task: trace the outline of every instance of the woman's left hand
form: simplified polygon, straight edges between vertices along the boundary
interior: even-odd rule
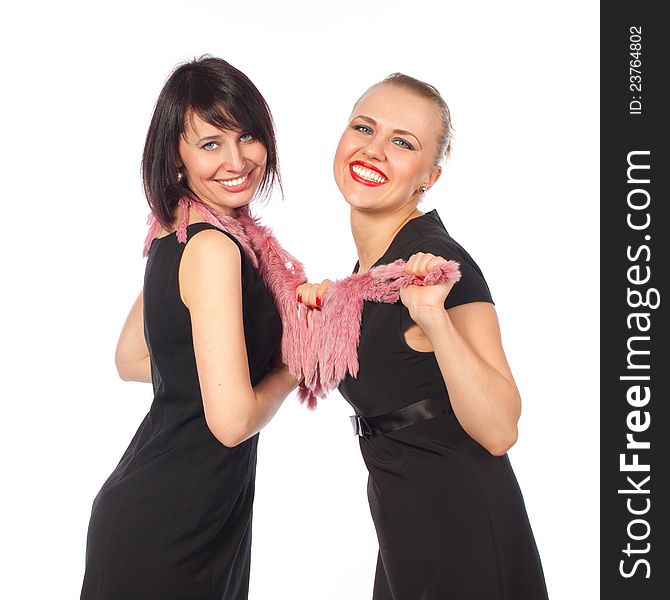
[[[332,280],[326,279],[319,284],[306,283],[299,285],[296,289],[296,299],[298,303],[301,303],[310,309],[314,308],[318,309],[322,307],[324,294],[332,284]]]
[[[400,289],[400,298],[402,302],[408,309],[413,320],[420,326],[421,322],[443,313],[445,300],[453,286],[453,282],[448,281],[440,284],[423,286],[415,285]],[[428,253],[419,252],[410,257],[406,265],[406,272],[413,275],[425,277],[429,271],[447,262],[444,258]]]

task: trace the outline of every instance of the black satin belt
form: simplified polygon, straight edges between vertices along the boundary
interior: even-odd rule
[[[445,391],[444,393],[424,399],[403,408],[384,414],[371,417],[366,417],[359,415],[350,416],[355,435],[365,437],[377,434],[383,434],[395,431],[428,419],[448,414],[453,412],[448,395]]]

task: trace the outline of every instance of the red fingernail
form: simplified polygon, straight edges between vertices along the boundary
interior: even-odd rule
[[[297,298],[297,302],[300,303],[302,303],[302,295],[300,294],[298,294]]]
[[[322,303],[321,298],[317,296],[316,299],[316,306],[319,307],[320,307]]]

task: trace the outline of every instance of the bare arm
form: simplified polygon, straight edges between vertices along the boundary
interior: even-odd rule
[[[498,321],[494,306],[484,302],[475,302],[444,310],[444,301],[451,288],[451,283],[432,286],[412,286],[401,291],[401,298],[421,332],[410,333],[424,335],[434,351],[441,372],[448,389],[454,412],[465,431],[492,454],[503,455],[517,440],[517,425],[521,408],[520,396],[503,350]],[[408,272],[423,275],[444,259],[427,254],[413,255],[408,264]]]
[[[285,366],[276,367],[255,387],[251,386],[245,341],[242,311],[241,260],[239,249],[228,237],[214,230],[206,230],[195,236],[187,245],[180,264],[179,280],[182,299],[190,311],[195,356],[207,424],[217,439],[227,446],[235,446],[257,433],[274,415],[287,395],[298,383]]]
[[[116,347],[115,362],[120,377],[124,380],[128,381],[151,382],[151,374],[149,353],[144,336],[143,313],[143,293],[141,292],[133,304],[123,327]]]

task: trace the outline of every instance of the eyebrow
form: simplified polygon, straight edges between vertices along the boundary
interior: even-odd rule
[[[419,139],[416,135],[409,131],[400,129],[394,129],[393,133],[404,135],[409,135],[415,138],[421,149],[422,145]],[[361,119],[373,125],[377,125],[377,122],[372,118],[368,116],[362,115],[358,115],[354,117],[353,116],[352,121],[356,119]]]
[[[195,142],[199,144],[206,141],[210,141],[214,140],[216,141],[220,141],[221,137],[221,135],[210,135],[200,138],[197,142]]]
[[[189,145],[193,147],[198,147],[204,143],[208,143],[213,141],[221,142],[221,135],[215,135],[203,136],[202,138],[198,138],[194,141],[189,141],[186,130],[182,135],[185,142]],[[192,129],[190,133],[195,133]]]
[[[197,137],[197,133],[193,127],[191,127],[189,132],[185,129],[182,133],[182,137],[187,143],[195,145],[200,144],[205,141],[215,140],[218,141],[220,140],[220,134],[214,134],[206,136]],[[188,137],[192,137],[196,139],[193,142],[189,141]]]

